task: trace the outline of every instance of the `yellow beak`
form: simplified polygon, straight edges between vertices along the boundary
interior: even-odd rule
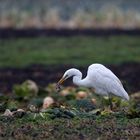
[[[57,84],[60,85],[65,81],[65,78],[61,78],[58,82]]]

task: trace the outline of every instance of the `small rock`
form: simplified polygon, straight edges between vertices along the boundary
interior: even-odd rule
[[[4,116],[8,116],[6,117],[13,116],[13,113],[8,109],[6,109],[3,115]]]
[[[76,93],[76,98],[79,99],[83,99],[87,97],[87,92],[83,91],[80,91]]]
[[[48,96],[48,97],[45,98],[43,102],[43,109],[45,109],[49,107],[54,103],[54,99],[53,98]]]
[[[96,105],[97,102],[95,98],[93,98],[91,99],[92,103]]]
[[[24,112],[26,112],[22,109],[17,109],[17,111]]]

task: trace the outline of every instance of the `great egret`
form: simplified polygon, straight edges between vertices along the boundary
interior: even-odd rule
[[[108,96],[110,101],[110,106],[111,110],[112,108],[111,96],[114,95],[118,96],[126,100],[129,100],[129,97],[127,93],[123,87],[122,83],[121,82],[114,73],[103,65],[101,64],[93,64],[88,67],[87,75],[83,80],[82,78],[82,74],[78,69],[72,68],[66,71],[63,76],[59,81],[57,84],[58,87],[67,79],[71,77],[73,77],[73,83],[79,86],[84,86],[89,88],[93,88],[95,92],[96,93],[103,96]]]

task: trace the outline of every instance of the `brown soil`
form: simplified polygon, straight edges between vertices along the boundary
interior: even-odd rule
[[[13,38],[28,37],[32,37],[49,36],[63,36],[67,37],[80,35],[89,36],[104,36],[121,35],[126,35],[139,36],[140,34],[140,29],[125,29],[113,28],[109,28],[101,29],[103,28],[95,29],[97,28],[93,29],[89,28],[90,29],[70,29],[66,28],[58,29],[53,28],[51,29],[45,29],[27,28],[20,29],[10,28],[0,28],[0,38]]]

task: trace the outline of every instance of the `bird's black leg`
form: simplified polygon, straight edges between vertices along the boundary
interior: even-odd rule
[[[104,100],[102,97],[101,102],[101,106],[102,110],[101,108],[102,111],[106,109],[105,108],[104,105],[105,107]]]

